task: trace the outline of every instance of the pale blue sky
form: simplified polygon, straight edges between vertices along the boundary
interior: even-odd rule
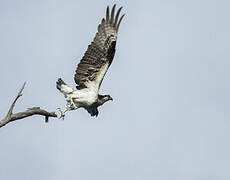
[[[0,179],[5,180],[17,179],[30,180],[96,180],[144,180],[230,180],[230,150],[229,140],[230,132],[230,105],[229,86],[230,67],[229,54],[230,30],[229,19],[230,15],[229,6],[229,1],[205,0],[181,1],[183,0],[129,1],[116,1],[117,6],[124,6],[123,11],[126,15],[121,25],[118,39],[116,55],[112,65],[103,82],[101,93],[110,94],[114,100],[101,107],[99,117],[94,119],[83,109],[68,113],[64,121],[57,119],[50,119],[50,123],[45,124],[43,118],[39,116],[12,123],[0,129]],[[98,24],[105,15],[105,10],[107,5],[113,6],[114,1],[45,0],[0,0],[0,74],[1,90],[0,97],[1,101],[0,111],[3,118],[22,83],[28,81],[24,93],[16,105],[15,112],[22,111],[29,107],[39,106],[53,112],[58,107],[65,107],[65,101],[62,95],[56,89],[55,82],[58,77],[62,77],[68,84],[74,87],[73,75],[77,64],[95,35]]]

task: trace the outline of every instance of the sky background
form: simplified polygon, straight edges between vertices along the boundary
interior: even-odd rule
[[[183,1],[179,0],[148,0],[95,1],[81,0],[0,0],[0,109],[1,117],[4,117],[23,82],[27,82],[23,95],[17,102],[14,112],[23,111],[30,107],[39,106],[49,111],[55,111],[59,107],[64,108],[66,103],[64,97],[56,88],[56,79],[62,77],[70,86],[75,87],[73,78],[75,69],[96,32],[98,24],[105,15],[106,6],[116,4],[124,7],[123,12],[127,13],[120,27],[116,54],[112,65],[103,82],[101,90],[101,94],[110,94],[114,100],[102,105],[98,118],[93,118],[83,109],[67,113],[64,121],[57,119],[51,119],[47,125],[42,116],[33,116],[20,121],[11,123],[0,129],[0,180],[7,180],[17,179],[28,180],[129,180],[230,180],[230,146],[229,142],[230,132],[230,87],[229,83],[230,69],[229,53],[230,31],[229,19],[230,15],[229,7],[230,1],[204,0]]]

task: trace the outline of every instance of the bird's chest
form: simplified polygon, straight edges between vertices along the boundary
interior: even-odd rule
[[[74,99],[73,98],[74,102],[75,103],[79,106],[89,106],[96,102],[98,97],[98,96],[97,92],[93,91],[94,90],[83,89],[81,90],[79,90],[76,95]]]

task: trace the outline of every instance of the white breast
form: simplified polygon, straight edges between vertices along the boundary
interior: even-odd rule
[[[95,91],[91,88],[85,88],[83,89],[74,91],[72,95],[73,100],[74,98],[74,104],[75,102],[77,106],[87,106],[93,104],[95,102],[96,102],[98,95],[97,91]]]

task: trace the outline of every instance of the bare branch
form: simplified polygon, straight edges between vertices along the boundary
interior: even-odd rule
[[[39,108],[41,107],[34,107],[30,108],[27,110],[26,111],[13,114],[13,110],[16,103],[20,96],[22,96],[22,92],[26,84],[26,81],[22,86],[14,100],[6,116],[3,120],[0,121],[0,128],[11,122],[25,118],[31,116],[36,115],[40,115],[45,116],[45,122],[48,122],[48,118],[51,117],[57,117],[56,113],[54,112],[48,112],[45,110]]]
[[[22,86],[14,100],[6,116],[8,119],[12,114],[12,112],[17,100],[18,100],[19,97],[22,96],[22,92],[26,84],[26,82],[24,82],[23,86]]]

